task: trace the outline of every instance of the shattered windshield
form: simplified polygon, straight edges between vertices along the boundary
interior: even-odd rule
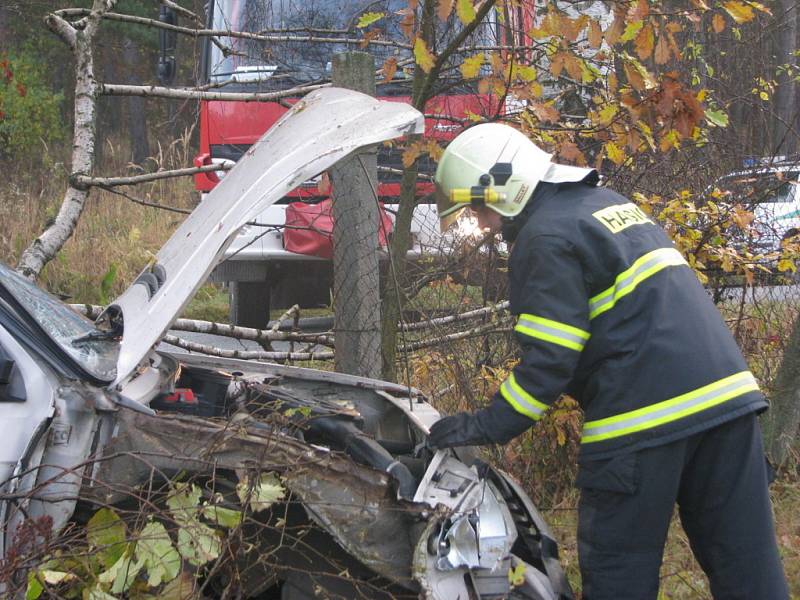
[[[93,339],[99,332],[91,321],[74,311],[56,298],[45,292],[10,268],[0,262],[0,284],[25,308],[28,313],[60,348],[92,376],[104,381],[112,381],[115,377],[119,344],[117,340],[101,339]]]
[[[409,41],[403,28],[408,6],[407,0],[215,0],[212,27],[218,31],[239,31],[270,36],[268,41],[223,36],[216,38],[210,48],[209,79],[213,84],[242,83],[256,83],[277,89],[331,78],[331,56],[350,50],[364,50],[359,43],[308,41],[309,36],[321,40],[344,39],[352,40],[375,39],[382,43],[371,43],[367,49],[375,58],[376,68],[381,67],[386,59],[393,57],[400,61],[411,58]],[[496,24],[493,16],[470,38],[473,43],[496,43]],[[460,23],[454,15],[448,22],[438,24],[442,30],[437,37],[445,44],[460,29]],[[359,20],[365,17],[369,25],[358,28]],[[396,77],[402,77],[403,70],[399,68]]]

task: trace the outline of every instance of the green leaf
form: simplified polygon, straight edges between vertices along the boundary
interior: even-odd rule
[[[463,24],[468,24],[475,20],[476,16],[476,12],[472,0],[457,0],[456,11],[459,18]]]
[[[366,12],[360,16],[356,26],[358,28],[365,28],[374,23],[385,17],[385,13],[381,12]]]
[[[262,474],[258,482],[252,483],[248,477],[239,482],[236,487],[237,494],[244,505],[249,504],[250,508],[255,511],[263,510],[284,497],[285,491],[280,482],[276,474],[272,473]]]
[[[111,295],[112,288],[117,278],[118,270],[118,265],[115,263],[111,263],[107,271],[100,282],[100,296],[101,304],[109,304]]]
[[[177,549],[181,556],[196,566],[200,566],[218,557],[221,551],[221,542],[215,530],[199,521],[199,502],[201,494],[201,489],[197,485],[177,484],[172,496],[166,501],[175,520],[179,526]]]
[[[178,551],[187,561],[196,566],[201,566],[206,563],[217,558],[221,552],[221,542],[215,530],[195,520],[195,523],[188,523],[180,528],[178,532]]]
[[[140,560],[134,562],[133,549],[129,548],[112,567],[98,576],[97,581],[103,584],[111,584],[111,592],[114,594],[121,594],[127,591],[135,581],[138,574],[144,565],[144,561]]]
[[[86,600],[119,600],[114,596],[105,592],[104,592],[99,586],[89,591],[88,596],[86,596]]]
[[[203,515],[209,520],[223,527],[230,528],[236,527],[242,522],[243,514],[241,511],[222,507],[214,505],[206,505],[203,509]]]
[[[108,508],[103,508],[93,515],[87,525],[87,538],[90,545],[97,550],[97,555],[104,567],[109,568],[117,562],[125,551],[127,539],[127,529],[124,523],[114,511]]]
[[[175,549],[167,532],[162,524],[151,520],[140,533],[136,548],[136,557],[143,562],[148,574],[148,586],[155,587],[170,581],[176,577],[180,571],[181,565],[181,557]]]
[[[28,581],[25,599],[28,600],[37,600],[43,592],[43,583],[37,578],[37,572],[31,571],[28,574]]]
[[[183,516],[189,516],[191,519],[197,511],[202,491],[197,485],[181,484],[175,484],[175,492],[166,500],[167,506],[174,512],[177,519]]]
[[[717,110],[707,109],[705,112],[705,116],[708,121],[715,126],[724,128],[728,126],[729,122],[729,118],[726,112],[722,110]]]

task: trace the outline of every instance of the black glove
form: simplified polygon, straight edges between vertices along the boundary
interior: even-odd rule
[[[474,414],[463,413],[452,416],[445,416],[431,426],[430,432],[427,442],[428,448],[439,449],[460,446],[479,445],[492,443],[485,434]]]

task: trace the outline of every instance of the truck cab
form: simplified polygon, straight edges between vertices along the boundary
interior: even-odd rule
[[[403,30],[408,3],[398,0],[336,0],[283,1],[257,0],[212,0],[208,3],[207,26],[214,31],[259,34],[260,39],[223,35],[205,39],[201,57],[202,83],[210,89],[227,92],[273,92],[330,81],[333,54],[350,50],[368,50],[375,58],[376,72],[390,58],[399,66],[391,80],[377,83],[377,96],[384,100],[409,102],[414,64],[409,41]],[[244,228],[210,278],[227,284],[231,297],[231,323],[262,328],[268,321],[270,308],[284,308],[297,303],[306,308],[331,304],[332,263],[323,257],[292,252],[285,248],[286,208],[293,202],[318,204],[330,197],[330,187],[322,176],[304,182]],[[298,98],[285,98],[275,102],[202,101],[200,108],[200,146],[194,165],[234,165],[263,133],[272,127]],[[506,107],[491,94],[479,94],[474,84],[453,79],[426,106],[426,135],[446,144],[472,119],[498,118]],[[407,259],[441,256],[448,245],[439,230],[432,180],[435,166],[429,158],[419,160],[418,200],[411,229],[413,242]],[[525,25],[533,22],[534,3],[522,3],[515,14],[499,17],[494,11],[468,40],[469,46],[495,46],[512,40],[517,45]],[[395,143],[378,147],[378,195],[391,219],[394,215],[400,191],[403,151]],[[226,175],[224,170],[196,174],[194,187],[205,195]],[[446,42],[461,26],[455,13],[447,22],[440,22],[440,38]],[[382,15],[368,26],[360,27],[364,15]]]

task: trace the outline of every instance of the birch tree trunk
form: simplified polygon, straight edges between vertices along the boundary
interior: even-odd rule
[[[79,175],[90,176],[94,164],[96,101],[98,88],[94,73],[92,46],[94,37],[103,13],[113,8],[117,0],[94,0],[91,12],[81,23],[84,27],[78,28],[59,16],[51,13],[46,19],[47,26],[69,46],[75,58],[76,77],[73,144],[70,182],[63,199],[61,207],[53,223],[24,250],[16,269],[30,280],[37,279],[45,265],[54,258],[73,233],[84,208],[90,188],[76,185],[75,177]]]

